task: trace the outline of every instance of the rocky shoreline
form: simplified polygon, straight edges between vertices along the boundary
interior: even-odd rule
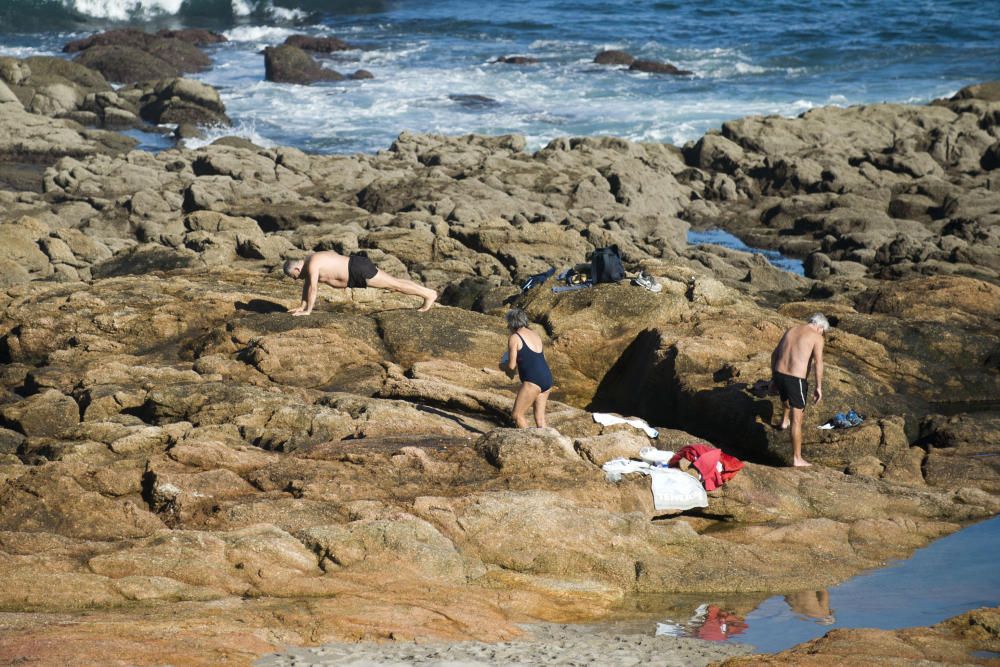
[[[0,69],[0,581],[0,659],[75,664],[245,664],[285,646],[361,640],[512,640],[526,623],[588,623],[607,618],[626,596],[643,593],[772,594],[826,587],[1000,511],[1000,414],[1000,200],[998,83],[975,86],[928,106],[879,105],[813,110],[799,118],[742,118],[684,148],[606,138],[565,138],[529,154],[521,137],[403,135],[377,155],[319,156],[227,138],[200,150],[133,151],[134,141],[112,130],[158,113],[159,122],[204,124],[204,110],[225,114],[216,90],[174,75],[113,90],[78,62],[3,58]],[[831,318],[824,404],[806,411],[804,455],[820,466],[792,471],[787,436],[774,428],[778,399],[752,391],[769,373],[769,353],[785,326],[819,309]],[[702,512],[657,513],[645,479],[608,483],[599,465],[652,444],[666,450],[706,440],[748,461]],[[326,290],[310,318],[288,317],[300,286],[281,279],[281,261],[320,249],[365,253],[386,270],[438,289],[441,306],[420,314],[408,298],[375,290]],[[507,429],[514,388],[495,365],[505,337],[500,315],[515,300],[538,325],[557,381],[549,430]],[[619,245],[628,270],[645,270],[664,287],[658,295],[623,282],[562,294],[517,287],[530,274],[580,263],[594,247]],[[806,259],[806,279],[780,271],[758,256],[685,242],[690,225],[724,227],[752,243]],[[656,441],[627,426],[601,427],[589,414],[599,409],[640,416],[662,428]],[[815,426],[850,406],[870,416],[862,427],[820,432]],[[996,646],[997,624],[984,622],[982,637],[954,640],[967,647]],[[839,659],[839,633],[809,649]]]

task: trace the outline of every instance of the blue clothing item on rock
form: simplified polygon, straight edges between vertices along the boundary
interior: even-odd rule
[[[517,354],[517,366],[519,377],[522,382],[530,382],[539,386],[542,392],[548,391],[553,386],[553,380],[551,372],[542,352],[536,352],[530,349],[521,335],[516,333],[523,345]]]
[[[532,288],[542,284],[555,273],[555,267],[551,267],[547,271],[529,276],[521,286],[522,292],[527,292]]]

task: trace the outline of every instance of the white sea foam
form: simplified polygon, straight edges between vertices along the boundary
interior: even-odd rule
[[[93,17],[122,21],[134,17],[152,17],[160,15],[173,15],[178,14],[185,0],[63,0],[68,6],[83,14]],[[272,6],[269,0],[230,0],[232,12],[238,16],[248,16],[261,7],[278,20],[291,21],[298,20],[307,15],[300,10]]]
[[[241,26],[223,32],[222,34],[232,42],[275,43],[282,41],[287,37],[295,33],[296,31],[286,28],[271,26]]]
[[[119,20],[127,20],[132,14],[145,15],[167,14],[171,15],[177,13],[181,7],[183,0],[72,0],[71,5],[78,11],[89,16]]]
[[[384,65],[410,59],[419,54],[428,51],[431,42],[425,41],[414,44],[410,44],[402,48],[397,47],[393,49],[377,49],[365,51],[341,52],[339,53],[355,53],[361,63],[369,65]]]
[[[42,55],[52,55],[52,52],[44,49],[32,47],[13,47],[0,44],[0,56],[4,56],[22,59]]]
[[[533,50],[547,50],[560,52],[584,50],[596,52],[592,44],[582,41],[574,41],[547,39],[539,39],[530,43],[528,47]]]
[[[297,9],[290,9],[282,7],[271,7],[269,10],[270,14],[276,19],[281,21],[292,22],[302,20],[308,16],[308,13]]]
[[[247,16],[251,14],[253,10],[252,5],[244,0],[232,0],[232,8],[235,15],[242,16]]]
[[[183,140],[183,144],[186,148],[193,149],[201,148],[210,144],[217,139],[228,136],[244,138],[259,146],[267,148],[275,146],[274,142],[259,134],[256,130],[255,123],[251,121],[243,121],[231,127],[215,126],[204,128],[205,137],[199,138],[190,138]]]

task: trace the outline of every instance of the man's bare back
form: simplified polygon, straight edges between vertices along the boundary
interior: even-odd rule
[[[393,277],[378,269],[367,257],[357,256],[347,257],[333,251],[322,251],[313,254],[302,260],[285,262],[284,273],[292,278],[304,280],[302,302],[297,308],[288,309],[290,313],[295,316],[308,315],[312,312],[316,299],[318,283],[322,282],[335,288],[358,287],[373,287],[391,290],[423,299],[423,303],[418,310],[422,312],[430,309],[438,297],[435,291],[417,284],[412,281]]]
[[[811,324],[803,324],[791,328],[784,334],[774,352],[772,370],[795,377],[804,379],[808,377],[811,362],[817,349],[822,353],[823,341],[823,335]]]
[[[320,251],[309,256],[305,259],[302,271],[309,275],[316,273],[318,281],[336,288],[346,288],[348,281],[348,257],[332,251]]]

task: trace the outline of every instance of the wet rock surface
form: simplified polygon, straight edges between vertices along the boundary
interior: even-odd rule
[[[198,45],[221,40],[204,31],[194,32],[186,31],[172,32],[166,31],[156,34],[147,33],[137,29],[127,28],[101,33],[68,43],[63,47],[66,53],[79,53],[74,59],[79,64],[98,71],[111,82],[130,83],[148,80],[176,77],[184,73],[196,72],[208,69],[211,64],[210,58],[198,48]]]
[[[1000,510],[996,398],[1000,393],[1000,286],[991,266],[993,176],[979,160],[998,138],[989,101],[968,96],[926,107],[887,106],[815,110],[798,119],[743,119],[684,149],[605,138],[563,138],[529,154],[521,137],[443,137],[405,133],[378,155],[339,157],[242,144],[131,153],[118,136],[32,111],[0,90],[0,154],[40,164],[37,187],[0,189],[0,311],[0,569],[5,651],[53,662],[80,655],[154,665],[158,646],[186,664],[243,664],[282,645],[365,639],[511,640],[524,620],[560,622],[599,620],[632,594],[742,592],[760,595],[826,587]],[[647,479],[608,483],[598,464],[650,444],[672,449],[708,441],[749,462],[699,513],[654,511]],[[769,375],[770,353],[785,328],[817,311],[830,316],[823,402],[806,410],[804,453],[816,466],[793,471],[777,398],[755,390]],[[322,290],[313,315],[295,319],[284,311],[299,301],[302,285],[281,276],[281,262],[319,249],[366,253],[381,269],[452,295],[425,314],[412,297],[372,289]],[[501,313],[513,302],[525,308],[543,339],[556,381],[547,430],[516,431],[507,420],[517,386],[496,367],[506,337]],[[656,294],[624,281],[556,295],[545,285],[520,295],[520,280],[551,267],[566,268],[608,245],[619,245],[628,271],[644,270],[663,286]],[[809,278],[793,277],[748,254],[685,243],[688,228],[715,216],[739,234],[802,256],[821,251]],[[213,92],[171,79],[114,93],[172,114],[174,99],[213,110]],[[663,430],[658,442],[629,427],[596,425],[588,409],[642,416]],[[852,406],[867,416],[862,427],[822,432],[817,425]],[[24,64],[4,60],[3,81],[28,80]]]
[[[340,73],[322,66],[308,54],[304,48],[287,43],[276,47],[267,47],[264,51],[266,80],[281,83],[309,84],[321,81],[338,81],[344,78]]]

